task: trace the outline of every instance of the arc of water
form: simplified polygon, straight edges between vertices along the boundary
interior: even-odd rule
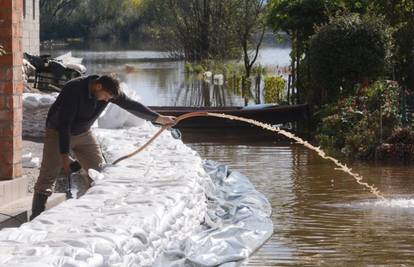
[[[330,156],[326,155],[326,153],[318,147],[316,147],[304,140],[287,131],[274,126],[251,119],[236,116],[225,114],[214,113],[204,112],[194,112],[182,115],[177,118],[177,123],[183,120],[193,117],[208,116],[221,118],[240,121],[248,123],[262,128],[271,131],[275,132],[295,141],[296,143],[301,144],[309,149],[314,151],[321,157],[334,163],[338,167],[337,170],[340,170],[348,174],[354,178],[357,183],[361,185],[370,190],[370,192],[378,198],[385,200],[385,198],[378,189],[374,186],[368,183],[363,181],[363,177],[357,173],[355,173],[348,167],[344,164],[340,162],[336,159]],[[139,148],[135,151],[114,161],[113,164],[117,164],[117,163],[134,155],[138,153],[144,149],[158,137],[167,127],[163,126],[154,136]]]
[[[283,130],[277,127],[254,120],[235,116],[224,114],[208,113],[209,116],[224,118],[241,121],[258,126],[259,127],[278,133],[301,144],[310,149],[316,152],[319,156],[323,158],[331,161],[338,167],[337,170],[340,170],[348,174],[354,178],[357,183],[365,187],[370,190],[370,192],[380,199],[385,200],[385,198],[375,186],[371,185],[366,182],[363,182],[363,177],[356,173],[352,172],[352,170],[344,164],[340,162],[336,159],[330,156],[326,155],[326,153],[318,147],[316,147],[304,140],[285,130]]]

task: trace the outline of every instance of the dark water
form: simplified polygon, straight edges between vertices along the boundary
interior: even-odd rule
[[[403,200],[381,203],[376,200],[350,177],[335,170],[333,164],[320,158],[314,153],[300,146],[275,142],[263,142],[247,143],[234,140],[230,142],[198,142],[189,144],[204,158],[212,159],[226,164],[249,177],[259,191],[266,195],[272,205],[273,211],[272,218],[274,225],[274,233],[270,240],[242,266],[410,266],[414,265],[414,237],[413,233],[414,207],[414,168],[401,166],[385,166],[363,165],[353,166],[355,171],[360,173],[390,198]]]
[[[230,131],[183,132],[183,139],[204,158],[211,159],[224,163],[248,176],[260,192],[266,195],[273,207],[274,234],[269,241],[246,262],[244,266],[414,266],[414,167],[359,164],[351,164],[354,171],[360,173],[371,183],[378,187],[391,201],[379,202],[366,190],[360,186],[350,177],[334,169],[333,164],[320,158],[314,153],[300,146],[266,136],[263,131],[248,132]],[[166,55],[158,52],[144,51],[108,51],[104,52],[84,51],[75,51],[73,55],[83,57],[90,73],[116,72],[127,85],[137,91],[142,97],[142,102],[148,105],[191,105],[200,93],[199,88],[189,86],[194,80],[186,81],[183,62],[166,60]],[[262,64],[287,65],[289,49],[270,48],[263,52],[260,60]],[[236,105],[242,103],[241,98],[226,91],[225,98],[227,105]],[[211,94],[211,101],[220,101]],[[63,51],[52,51],[57,54]]]

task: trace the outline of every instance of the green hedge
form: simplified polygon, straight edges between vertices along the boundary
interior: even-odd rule
[[[381,77],[385,72],[388,54],[389,34],[386,26],[382,23],[380,19],[367,16],[362,17],[356,14],[345,14],[347,15],[337,16],[332,18],[329,23],[317,29],[317,33],[311,38],[309,60],[311,75],[312,86],[316,91],[315,98],[322,98],[322,102],[332,102],[338,99],[339,95],[346,96],[352,95],[355,91],[356,85],[371,80],[375,80]]]

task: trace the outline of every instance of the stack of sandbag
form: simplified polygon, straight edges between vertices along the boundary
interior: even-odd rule
[[[126,127],[140,126],[145,121],[137,117],[129,112],[114,104],[110,103],[104,112],[98,119],[98,128],[114,129]],[[140,101],[141,97],[134,91],[128,87],[126,83],[121,83],[120,86],[122,91],[128,96],[132,99],[136,101]]]
[[[43,137],[45,133],[45,124],[48,111],[50,107],[54,102],[58,94],[56,93],[47,94],[33,93],[23,93],[23,116],[22,133],[23,137],[33,137],[37,138],[39,137]]]

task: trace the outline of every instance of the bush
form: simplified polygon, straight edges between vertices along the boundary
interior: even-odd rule
[[[185,62],[184,69],[185,73],[192,73],[193,71],[193,67],[191,63],[189,62]]]
[[[344,98],[334,104],[327,105],[319,111],[318,115],[322,118],[317,130],[318,133],[316,137],[322,147],[327,148],[334,148],[341,151],[348,156],[359,158],[370,159],[376,157],[377,149],[386,140],[390,138],[395,130],[401,127],[401,114],[399,98],[400,87],[394,82],[381,81],[374,83],[365,89],[358,92],[358,95]]]
[[[198,64],[193,67],[193,71],[197,74],[200,74],[204,72],[205,71],[204,67],[200,64]]]
[[[265,103],[280,103],[283,99],[283,95],[285,88],[285,81],[282,77],[276,76],[266,76],[264,80],[264,93]]]
[[[390,159],[396,161],[402,161],[406,162],[414,160],[414,133],[411,129],[407,128],[397,128],[393,133],[386,141],[386,142],[380,145],[376,150],[376,154],[379,159]]]
[[[311,37],[309,62],[313,87],[320,89],[315,98],[324,98],[332,103],[338,99],[340,95],[344,96],[348,96],[355,92],[355,86],[368,80],[373,80],[382,76],[385,72],[388,55],[389,45],[389,34],[385,25],[380,19],[367,16],[362,17],[356,14],[350,14],[342,16],[332,17],[329,23],[318,28],[316,34]]]

